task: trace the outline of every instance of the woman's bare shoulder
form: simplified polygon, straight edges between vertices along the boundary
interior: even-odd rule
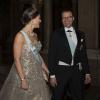
[[[24,42],[24,37],[22,33],[20,32],[18,32],[15,37],[15,42]]]

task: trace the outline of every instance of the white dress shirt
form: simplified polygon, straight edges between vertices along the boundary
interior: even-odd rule
[[[66,36],[68,40],[71,51],[72,55],[72,60],[71,65],[75,64],[74,63],[73,61],[75,60],[73,60],[76,47],[77,43],[77,38],[74,28],[72,27],[69,28],[65,27],[65,30]],[[68,32],[69,31],[71,32]]]

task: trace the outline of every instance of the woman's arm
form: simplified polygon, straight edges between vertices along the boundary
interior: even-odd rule
[[[13,47],[14,51],[14,60],[18,74],[21,80],[25,79],[25,74],[23,70],[23,68],[20,61],[21,59],[21,53],[24,41],[24,38],[21,33],[18,33],[15,38],[14,43],[14,49]]]
[[[42,57],[41,56],[42,63],[42,67],[44,71],[45,71],[47,75],[49,75],[49,71]]]
[[[23,68],[23,66],[21,64],[21,55],[22,49],[24,42],[24,38],[21,33],[18,33],[15,38],[14,45],[14,60],[18,74],[21,80],[21,88],[27,90],[29,86],[26,78],[25,79],[25,74]]]

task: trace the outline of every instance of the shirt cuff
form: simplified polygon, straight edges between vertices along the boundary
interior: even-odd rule
[[[50,78],[55,78],[55,75],[50,75]]]

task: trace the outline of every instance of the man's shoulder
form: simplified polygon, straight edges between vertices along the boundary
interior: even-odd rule
[[[77,33],[83,37],[85,37],[86,33],[80,30],[76,30]]]

